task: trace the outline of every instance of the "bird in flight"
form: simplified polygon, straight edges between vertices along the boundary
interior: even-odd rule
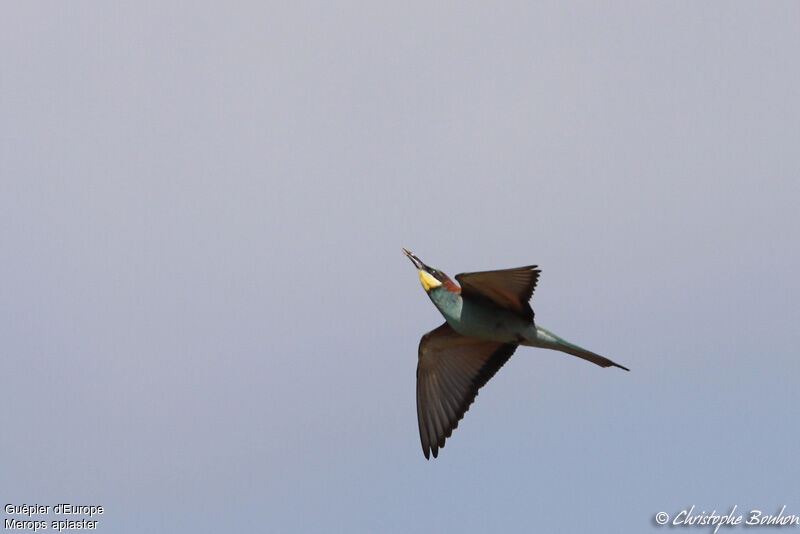
[[[403,248],[405,254],[417,268],[423,288],[445,319],[445,323],[424,335],[420,340],[417,371],[417,415],[422,448],[426,459],[435,458],[474,400],[480,390],[509,359],[519,345],[547,348],[579,357],[603,367],[614,366],[629,372],[629,369],[606,358],[568,342],[534,323],[534,313],[529,303],[541,271],[534,265],[502,270],[462,273],[455,276],[460,287],[444,273],[423,263],[417,256]]]

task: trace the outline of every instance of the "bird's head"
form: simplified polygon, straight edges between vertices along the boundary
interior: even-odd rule
[[[403,248],[404,253],[418,269],[421,283],[426,292],[429,292],[433,289],[443,285],[448,286],[454,285],[447,275],[442,272],[423,263],[419,258],[409,251]]]

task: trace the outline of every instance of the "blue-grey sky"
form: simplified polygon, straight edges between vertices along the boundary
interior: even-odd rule
[[[0,17],[0,342],[3,382],[0,392],[0,500],[4,503],[99,504],[107,508],[99,526],[104,532],[635,532],[658,531],[652,516],[689,507],[800,513],[797,334],[800,257],[800,4],[792,2],[620,3],[210,3],[146,1],[129,4],[86,2],[5,4]],[[532,303],[539,324],[631,368],[630,374],[541,349],[522,348],[484,389],[436,461],[425,461],[419,444],[414,395],[418,338],[442,322],[400,247],[449,273],[538,263],[543,272]]]

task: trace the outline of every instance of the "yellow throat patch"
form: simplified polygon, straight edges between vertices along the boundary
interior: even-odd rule
[[[419,270],[419,275],[422,285],[426,292],[430,291],[432,289],[442,285],[442,283],[427,272],[423,270]]]

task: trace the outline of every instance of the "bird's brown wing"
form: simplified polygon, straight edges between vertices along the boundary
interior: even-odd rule
[[[540,272],[536,265],[510,269],[467,273],[462,273],[454,276],[461,286],[462,296],[467,297],[486,299],[501,307],[518,313],[527,320],[533,321],[534,314],[528,302],[532,295],[537,283]]]
[[[436,459],[439,448],[443,448],[446,440],[452,433],[476,397],[480,388],[503,366],[516,349],[517,344],[506,344],[463,336],[454,331],[448,324],[444,324],[423,336],[420,342],[417,372],[417,408],[419,429],[422,447],[426,459],[430,459],[430,452]]]

